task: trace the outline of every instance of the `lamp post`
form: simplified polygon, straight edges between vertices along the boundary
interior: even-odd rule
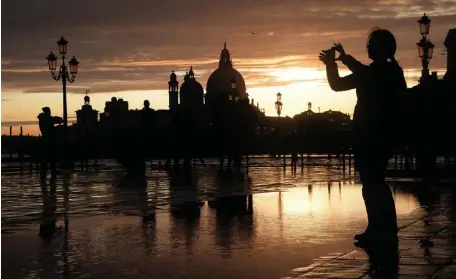
[[[425,80],[429,77],[429,63],[433,56],[433,52],[435,45],[426,37],[429,33],[431,20],[424,14],[418,22],[419,24],[420,32],[422,36],[421,40],[417,43],[418,49],[418,55],[421,59],[422,65],[422,75],[420,81],[421,82]]]
[[[332,116],[332,112],[331,108],[328,112],[329,116],[328,120],[330,121],[328,122],[333,122],[334,120]]]
[[[57,65],[57,56],[51,51],[47,57],[49,69],[54,80],[61,80],[63,88],[63,113],[64,127],[66,128],[68,127],[67,104],[67,97],[66,86],[67,82],[72,83],[74,82],[76,74],[78,73],[78,65],[79,63],[74,56],[68,61],[69,67],[69,71],[65,61],[65,57],[67,53],[67,46],[68,42],[63,37],[57,42],[62,61],[62,64],[60,65],[58,73],[56,73]]]
[[[277,98],[275,104],[275,106],[278,116],[279,119],[280,117],[283,106],[283,104],[281,100],[282,96],[282,95],[279,91],[276,96]]]

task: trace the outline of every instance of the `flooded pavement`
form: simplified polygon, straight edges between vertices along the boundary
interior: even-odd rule
[[[322,167],[310,166],[293,174],[289,169],[284,172],[282,168],[251,168],[247,174],[239,175],[221,173],[215,168],[197,168],[188,173],[148,171],[145,181],[124,179],[122,171],[110,162],[100,162],[101,167],[86,173],[73,172],[66,175],[60,174],[56,181],[40,183],[38,174],[24,175],[2,171],[2,275],[6,278],[279,278],[289,276],[291,270],[311,264],[313,259],[353,249],[352,236],[364,228],[366,219],[360,186],[352,175],[344,175],[340,169],[331,165]],[[392,182],[398,215],[407,216],[419,207],[419,201],[402,182]],[[39,238],[40,224],[48,223],[56,220],[59,229],[51,239]]]

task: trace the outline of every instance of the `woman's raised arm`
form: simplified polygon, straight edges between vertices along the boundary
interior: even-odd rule
[[[343,77],[340,77],[337,64],[334,62],[332,63],[328,63],[326,66],[326,71],[328,82],[330,86],[331,89],[335,91],[345,91],[350,90],[356,88],[357,83],[357,79],[355,74],[351,74],[347,76]]]

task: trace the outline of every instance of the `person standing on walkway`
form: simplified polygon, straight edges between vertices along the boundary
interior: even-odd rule
[[[42,113],[38,114],[40,133],[41,131],[41,153],[40,174],[42,179],[46,178],[47,172],[47,165],[49,162],[51,169],[51,176],[54,177],[56,176],[56,163],[57,159],[56,148],[56,130],[55,125],[63,124],[63,119],[59,117],[51,115],[51,111],[49,107],[42,107]]]
[[[344,91],[356,89],[357,101],[354,113],[354,132],[355,140],[354,144],[356,164],[359,171],[360,179],[363,187],[362,191],[368,218],[368,226],[365,232],[356,235],[355,239],[361,245],[389,241],[397,243],[397,225],[395,205],[391,190],[385,180],[386,167],[392,151],[395,135],[398,130],[400,101],[401,95],[407,88],[403,70],[395,60],[396,44],[395,37],[390,31],[376,28],[368,36],[367,48],[369,57],[373,62],[369,65],[364,65],[346,53],[340,43],[334,45],[331,49],[322,51],[319,58],[326,66],[327,77],[330,87],[335,91]],[[351,70],[352,74],[340,78],[336,61],[339,60]],[[340,53],[339,58],[335,58],[336,51]]]

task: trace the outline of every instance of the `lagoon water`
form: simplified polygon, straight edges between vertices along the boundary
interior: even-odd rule
[[[145,181],[126,179],[122,170],[112,161],[100,161],[100,166],[87,172],[73,172],[59,175],[56,181],[41,183],[37,174],[22,174],[2,169],[1,189],[2,213],[2,277],[7,278],[278,278],[290,276],[291,270],[311,264],[314,258],[353,249],[352,236],[366,226],[365,210],[361,194],[361,186],[352,172],[344,174],[337,164],[322,161],[295,171],[258,164],[242,174],[220,173],[217,168],[195,168],[189,173],[148,170]],[[403,182],[392,182],[398,215],[405,215],[419,207],[417,199],[402,186]],[[41,223],[57,220],[58,230],[50,240],[38,236]]]

